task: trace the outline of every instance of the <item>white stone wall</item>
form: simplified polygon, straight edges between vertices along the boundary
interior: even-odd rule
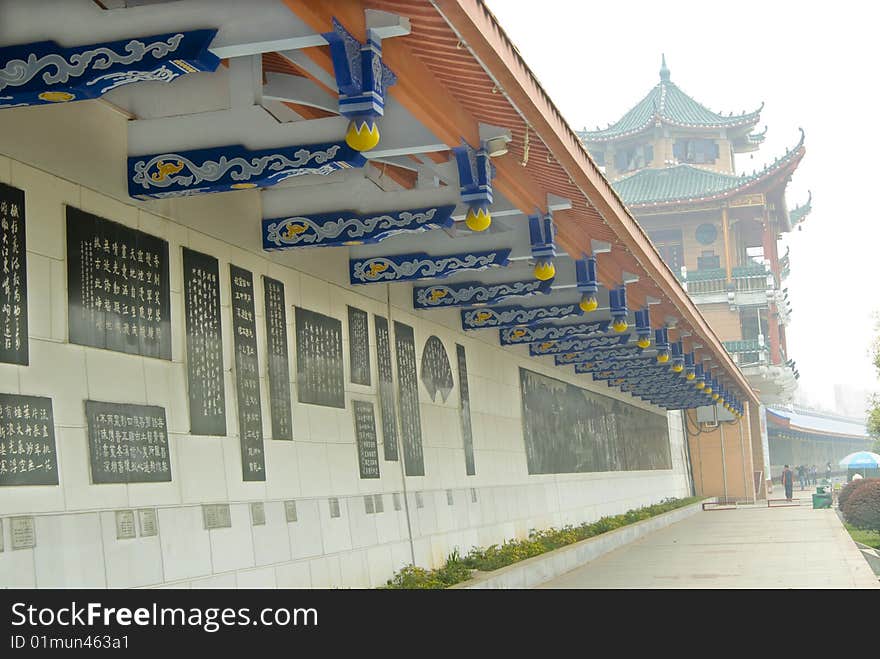
[[[0,122],[0,180],[26,191],[30,365],[0,364],[0,392],[52,397],[60,486],[0,487],[0,520],[5,535],[0,560],[0,587],[143,587],[367,587],[380,585],[414,556],[417,564],[437,567],[451,550],[500,542],[535,528],[590,520],[689,492],[680,415],[669,414],[672,470],[529,476],[520,421],[519,370],[520,366],[663,413],[544,359],[529,358],[525,347],[501,349],[495,332],[461,333],[457,311],[413,312],[409,284],[391,286],[392,318],[414,327],[417,361],[430,334],[444,342],[457,383],[446,403],[433,401],[419,385],[426,476],[405,478],[410,525],[404,509],[395,510],[393,494],[404,492],[400,463],[380,461],[381,479],[359,479],[350,399],[376,401],[377,364],[373,321],[370,317],[372,387],[346,384],[346,410],[299,404],[292,384],[294,441],[272,441],[267,394],[265,336],[260,275],[268,275],[285,283],[291,379],[296,375],[292,306],[300,306],[341,319],[347,340],[347,304],[386,316],[385,286],[349,287],[346,249],[265,255],[259,247],[259,193],[248,191],[161,202],[137,203],[127,197],[125,183],[125,117],[100,102],[4,110]],[[172,362],[68,344],[67,338],[65,203],[170,241]],[[228,437],[190,436],[184,352],[181,249],[184,245],[220,259]],[[162,406],[166,408],[173,479],[169,484],[90,484],[84,403],[86,399]],[[255,279],[267,481],[242,482],[234,383],[228,264],[251,269]],[[467,477],[461,436],[455,342],[466,348],[477,475]],[[159,535],[116,540],[115,510],[156,508]],[[35,516],[36,548],[12,550],[8,518],[19,515]],[[207,531],[203,526],[201,504],[230,503],[232,528]],[[266,526],[251,526],[249,502],[265,502]],[[366,514],[364,495],[381,495],[385,512]],[[296,500],[298,522],[286,523],[283,501]],[[331,519],[329,497],[339,498],[341,517]],[[314,182],[301,181],[304,195]],[[344,348],[348,381],[348,344]]]

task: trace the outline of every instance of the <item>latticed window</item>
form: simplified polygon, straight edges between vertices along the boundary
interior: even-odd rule
[[[710,164],[715,163],[719,156],[719,146],[716,141],[705,139],[677,139],[673,146],[673,155],[679,162],[701,164]]]
[[[679,272],[684,263],[684,258],[682,242],[682,234],[681,230],[661,230],[659,231],[649,232],[649,236],[666,264],[675,272]]]
[[[620,150],[615,153],[615,169],[619,172],[627,172],[641,169],[650,165],[653,160],[653,145],[648,144],[644,144]]]

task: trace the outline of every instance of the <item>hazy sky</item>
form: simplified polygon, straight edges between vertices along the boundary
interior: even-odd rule
[[[833,384],[844,383],[871,390],[880,388],[867,352],[874,332],[872,313],[880,308],[880,229],[877,217],[880,206],[880,128],[875,124],[880,98],[876,84],[879,9],[875,3],[847,1],[835,3],[739,0],[723,4],[674,0],[662,3],[639,0],[624,3],[568,0],[487,0],[488,5],[570,125],[579,130],[616,121],[658,82],[661,53],[665,53],[672,82],[712,110],[723,113],[749,111],[766,102],[758,128],[769,127],[764,145],[758,152],[737,155],[738,172],[761,168],[799,140],[798,126],[806,130],[806,154],[787,189],[789,209],[806,200],[808,189],[813,192],[813,210],[801,230],[785,235],[779,253],[791,246],[791,274],[786,281],[794,313],[787,329],[788,355],[797,362],[802,392],[817,403],[833,407]]]

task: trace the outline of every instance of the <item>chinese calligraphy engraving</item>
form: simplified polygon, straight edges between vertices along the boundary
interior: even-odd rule
[[[436,401],[436,394],[440,392],[443,402],[445,403],[453,387],[453,379],[448,356],[442,341],[436,336],[431,336],[427,341],[424,348],[421,363],[422,372],[421,379],[427,390],[432,401]]]
[[[218,259],[183,247],[183,279],[185,310],[186,352],[190,410],[191,433],[195,435],[226,435],[225,395],[221,327],[219,281]]]
[[[93,401],[87,400],[86,406],[92,482],[96,484],[105,483],[125,483],[168,482],[172,480],[165,411],[163,407]]]
[[[349,354],[350,358],[351,382],[356,384],[371,385],[370,360],[368,326],[368,313],[355,307],[348,306]]]
[[[295,310],[297,352],[297,378],[298,398],[300,402],[345,409],[344,386],[344,372],[342,352],[342,336],[341,321],[334,318],[298,307]]]
[[[243,481],[265,481],[266,477],[259,377],[259,365],[257,350],[253,273],[230,264],[230,275],[232,296],[233,340],[234,346],[242,470]]]
[[[380,412],[383,440],[383,453],[385,461],[398,461],[398,439],[396,420],[395,398],[392,375],[392,368],[389,331],[387,320],[383,317],[376,315],[374,321],[377,349],[378,389]]]
[[[136,537],[135,517],[133,510],[120,510],[115,512],[116,532],[116,536],[117,540],[124,539],[132,539]]]
[[[528,370],[521,368],[522,416],[528,474],[539,474],[666,469],[671,469],[671,456],[666,415],[650,412],[634,406]]]
[[[0,394],[0,486],[13,485],[59,485],[58,468],[51,398],[5,394]]]
[[[456,348],[459,378],[460,406],[460,418],[465,456],[466,468],[467,475],[475,475],[475,468],[469,394],[469,391],[465,350],[462,345],[456,343]]]
[[[171,360],[170,297],[168,243],[159,238],[71,207],[67,207],[67,253],[69,338],[72,343],[167,360]]]
[[[380,477],[378,453],[378,447],[373,403],[365,401],[352,401],[360,477],[365,479]]]
[[[12,550],[28,549],[36,547],[36,545],[34,517],[30,516],[10,517],[10,524],[11,546]]]
[[[0,183],[0,362],[25,365],[29,364],[28,336],[27,275],[25,231],[25,200],[23,191]]]
[[[401,421],[401,434],[403,446],[405,473],[408,477],[425,475],[420,419],[416,357],[413,328],[395,320],[394,326]]]
[[[292,416],[290,388],[289,354],[288,350],[284,288],[282,282],[263,276],[267,341],[269,393],[272,436],[273,440],[292,440]]]
[[[156,509],[152,508],[142,509],[138,510],[139,516],[140,533],[141,537],[152,537],[158,535],[158,526]]]
[[[231,528],[231,521],[230,508],[228,504],[206,504],[202,506],[203,514],[204,528],[207,530],[219,528]]]

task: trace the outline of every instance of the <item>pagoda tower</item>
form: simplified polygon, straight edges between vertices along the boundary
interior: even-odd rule
[[[804,134],[794,146],[761,170],[737,174],[734,155],[758,150],[767,131],[755,132],[763,105],[752,112],[722,115],[709,110],[672,83],[664,55],[657,85],[619,120],[605,128],[579,133],[586,147],[653,242],[666,263],[678,277],[766,405],[790,402],[798,376],[794,360],[787,353],[785,331],[791,316],[784,282],[789,270],[789,255],[779,255],[778,240],[805,219],[810,209],[810,200],[789,212],[784,190],[804,155]]]

